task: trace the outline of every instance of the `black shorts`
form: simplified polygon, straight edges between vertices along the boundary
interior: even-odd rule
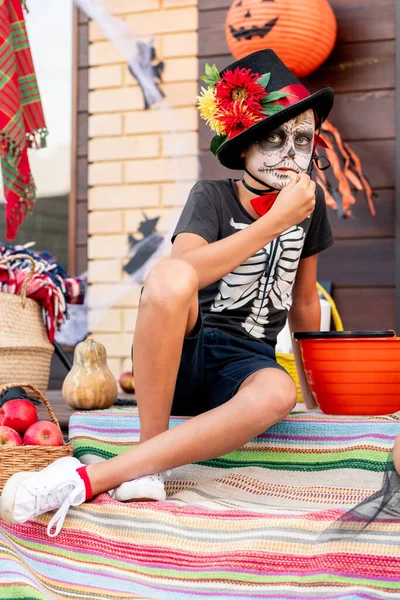
[[[273,368],[281,370],[286,373],[285,369],[277,363],[274,348],[262,342],[244,339],[226,333],[217,328],[205,331],[200,310],[197,322],[191,337],[185,338],[175,391],[171,414],[177,416],[192,416],[200,414],[227,402],[235,395],[238,389],[245,379],[257,371],[267,368]]]

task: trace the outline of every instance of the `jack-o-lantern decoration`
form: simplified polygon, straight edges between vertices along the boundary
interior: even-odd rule
[[[337,28],[335,16],[328,0],[234,0],[226,17],[225,31],[227,42],[232,55],[238,59],[259,50],[269,48],[274,50],[285,64],[298,77],[303,77],[314,71],[327,59],[335,44]]]

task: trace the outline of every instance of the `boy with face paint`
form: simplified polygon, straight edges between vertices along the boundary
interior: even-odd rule
[[[245,160],[245,175],[242,182],[245,188],[254,195],[260,193],[264,195],[250,199],[251,205],[259,216],[264,215],[273,204],[280,190],[287,185],[293,177],[298,181],[301,174],[307,172],[310,168],[314,148],[315,132],[315,116],[312,108],[284,123],[278,128],[270,132],[263,138],[250,146],[242,155]],[[253,183],[264,184],[271,193],[267,195],[264,190],[258,190],[253,187]]]
[[[270,49],[244,58],[220,73],[209,67],[208,76],[216,85],[204,93],[202,112],[217,133],[212,147],[222,165],[245,172],[242,180],[199,181],[192,190],[174,233],[171,258],[158,263],[147,277],[142,294],[133,347],[134,371],[141,430],[139,445],[117,457],[84,467],[74,458],[62,458],[39,473],[19,473],[7,480],[1,497],[0,518],[9,523],[21,523],[49,510],[59,509],[48,525],[59,532],[69,506],[77,505],[106,490],[118,500],[150,499],[165,500],[164,477],[168,469],[217,457],[237,449],[285,417],[296,403],[297,393],[294,381],[275,359],[276,338],[288,318],[293,331],[320,330],[320,305],[316,287],[317,254],[333,243],[322,191],[310,178],[311,162],[318,137],[318,128],[332,106],[333,94],[329,88],[311,95]],[[294,348],[303,396],[310,407],[314,402],[305,378],[298,348]],[[170,414],[194,417],[169,431]]]
[[[313,145],[315,130],[315,118],[312,108],[296,117],[291,119],[248,148],[244,155],[246,159],[246,168],[248,173],[254,171],[266,184],[279,191],[288,183],[292,173],[299,174],[307,172],[312,159]]]

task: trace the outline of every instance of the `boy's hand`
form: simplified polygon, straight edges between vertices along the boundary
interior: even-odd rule
[[[280,192],[273,206],[267,215],[276,219],[284,231],[289,228],[300,223],[306,218],[310,216],[315,207],[315,196],[316,186],[315,182],[310,179],[309,175],[304,173],[299,176],[295,173],[291,172],[289,183]]]

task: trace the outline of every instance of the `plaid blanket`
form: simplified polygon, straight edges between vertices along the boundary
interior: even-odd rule
[[[398,598],[400,593],[400,523],[395,521],[375,522],[360,534],[358,522],[348,522],[339,542],[320,535],[348,509],[380,487],[388,455],[400,427],[397,415],[371,418],[331,417],[315,413],[294,413],[238,451],[216,460],[176,469],[168,484],[168,500],[160,503],[117,503],[107,494],[70,511],[60,535],[52,540],[46,537],[45,528],[50,517],[46,515],[24,526],[0,525],[0,598],[64,599],[71,598],[98,600],[138,598],[203,600],[208,597],[219,600],[269,598],[276,600],[330,599],[359,600]],[[112,409],[107,411],[74,414],[71,420],[70,432],[76,454],[86,463],[120,453],[138,440],[138,417],[132,409]],[[176,426],[182,419],[173,419],[171,425]]]
[[[32,208],[35,197],[35,188],[30,169],[27,149],[44,147],[47,133],[36,77],[34,69],[20,0],[0,0],[0,129],[2,173],[6,203],[7,238],[14,239],[19,226],[27,212]]]

